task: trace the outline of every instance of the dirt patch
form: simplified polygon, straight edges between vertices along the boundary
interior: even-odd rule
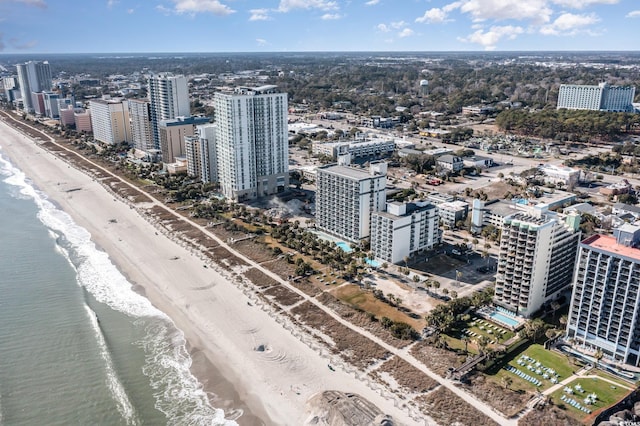
[[[493,420],[483,414],[472,406],[444,387],[441,387],[425,395],[418,396],[415,400],[424,412],[435,420],[438,424],[447,425],[466,425],[470,426],[487,425],[498,425]],[[542,424],[540,423],[521,423],[524,424]]]
[[[237,243],[233,244],[233,249],[238,251],[249,258],[257,263],[261,263],[274,260],[276,257],[270,249],[269,249],[263,244],[257,241],[248,240],[244,240]]]
[[[264,288],[275,286],[278,286],[279,284],[277,281],[263,273],[263,272],[255,268],[251,268],[244,272],[244,276],[250,280],[253,284],[259,287]]]
[[[344,303],[337,299],[332,295],[327,293],[323,293],[316,298],[339,315],[353,324],[363,328],[380,338],[387,343],[395,347],[400,348],[405,347],[414,341],[412,340],[399,339],[393,336],[389,330],[384,328],[379,321],[373,316],[361,310],[356,309]]]
[[[411,349],[410,353],[417,359],[427,366],[430,370],[435,372],[440,376],[445,377],[449,367],[460,367],[465,361],[465,356],[459,355],[448,350],[435,347],[425,341],[419,342]]]
[[[295,293],[283,286],[279,285],[277,286],[273,286],[264,291],[263,294],[269,296],[273,296],[276,302],[284,306],[290,306],[303,300],[303,299],[300,295]]]
[[[465,384],[461,386],[468,392],[474,395],[479,399],[490,405],[508,417],[512,416],[523,410],[530,399],[532,395],[523,391],[517,391],[506,389],[483,375],[478,373],[470,377],[469,384]]]
[[[371,373],[372,375],[378,372],[386,372],[390,374],[400,386],[402,386],[404,392],[414,392],[412,393],[426,392],[438,386],[438,382],[432,379],[424,373],[404,360],[396,356],[392,356],[388,361],[384,362],[380,368]]]
[[[584,424],[572,417],[557,407],[552,405],[547,405],[540,408],[536,408],[532,410],[519,420],[519,424],[526,425],[542,425],[565,426],[581,426]]]
[[[333,343],[333,345],[328,345],[327,340],[319,340],[329,346],[334,353],[338,355],[347,362],[359,368],[365,368],[380,360],[388,358],[390,353],[380,346],[367,338],[341,324],[319,308],[308,301],[292,309],[291,314],[295,316],[297,320],[309,327],[312,333],[316,330],[326,335]]]

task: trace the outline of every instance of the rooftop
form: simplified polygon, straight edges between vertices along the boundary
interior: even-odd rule
[[[623,245],[618,243],[615,237],[607,235],[603,235],[597,234],[586,239],[581,243],[592,248],[600,250],[619,256],[628,257],[640,262],[640,249]]]
[[[373,175],[370,173],[370,169],[366,168],[360,169],[352,167],[337,165],[331,165],[323,167],[317,169],[319,173],[327,173],[344,177],[357,180],[364,180],[382,176],[384,175],[379,174]]]

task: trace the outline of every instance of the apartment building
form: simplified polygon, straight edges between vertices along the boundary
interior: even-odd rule
[[[594,110],[614,112],[633,112],[634,109],[632,104],[635,96],[635,87],[631,86],[612,86],[606,83],[601,83],[598,85],[583,85],[563,84],[560,86],[557,105],[557,109]]]
[[[204,183],[217,182],[216,152],[215,133],[216,124],[208,124],[196,126],[196,135],[185,137],[185,144],[187,164],[187,172],[189,176],[197,177]]]
[[[52,77],[49,63],[46,61],[42,62],[36,61],[30,61],[23,64],[16,65],[20,90],[22,98],[24,111],[30,113],[35,113],[35,108],[33,94],[47,91],[52,89]]]
[[[494,303],[520,316],[529,317],[541,308],[543,304],[556,298],[571,285],[580,233],[579,228],[580,216],[574,213],[562,218],[558,215],[547,210],[547,205],[539,205],[506,217],[503,223],[501,237],[495,288]]]
[[[243,201],[274,194],[284,191],[288,186],[289,179],[288,164],[288,155],[287,94],[280,92],[274,84],[253,88],[241,87],[229,92],[216,93],[214,97],[216,132],[216,144],[217,172],[222,193],[226,198],[238,201]]]
[[[427,201],[418,201],[407,203],[392,202],[387,203],[385,212],[372,212],[370,245],[375,258],[385,262],[398,263],[422,250],[430,250],[440,242],[441,236],[438,224],[438,208]]]
[[[160,138],[160,149],[163,163],[174,163],[177,157],[185,157],[186,153],[185,137],[195,135],[195,129],[197,125],[205,124],[209,121],[209,117],[178,117],[174,119],[164,120],[160,121],[158,127]]]
[[[375,162],[370,165],[369,170],[365,170],[341,165],[331,165],[323,167],[317,169],[316,180],[316,227],[321,230],[350,242],[358,243],[363,239],[369,237],[371,228],[371,215],[375,212],[384,211],[386,202],[386,179],[387,165],[383,162]]]
[[[95,140],[108,144],[117,144],[123,142],[131,142],[131,130],[127,102],[121,99],[91,99],[89,103],[91,126]]]
[[[128,102],[129,119],[131,124],[132,140],[135,149],[146,152],[156,149],[153,136],[153,130],[151,116],[150,102],[142,99],[129,99]]]
[[[640,226],[626,224],[614,230],[614,235],[596,235],[581,241],[574,281],[574,285],[567,325],[567,338],[577,346],[601,351],[606,358],[634,366],[640,366]]]
[[[170,120],[179,117],[190,117],[190,106],[188,92],[188,83],[185,75],[161,74],[150,76],[148,89],[150,105],[150,111],[151,123],[154,145],[154,149],[161,149],[160,144],[160,132],[159,128],[161,120]]]

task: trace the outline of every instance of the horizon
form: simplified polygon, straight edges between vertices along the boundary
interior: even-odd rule
[[[424,0],[399,3],[388,0],[246,0],[242,2],[231,0],[159,0],[155,3],[137,3],[130,0],[104,0],[88,2],[79,0],[0,0],[0,54],[96,54],[105,53],[142,54],[178,52],[187,53],[406,52],[580,52],[637,51],[637,44],[632,35],[640,17],[640,5],[631,0],[456,0]]]

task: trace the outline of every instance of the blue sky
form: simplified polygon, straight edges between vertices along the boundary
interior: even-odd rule
[[[636,35],[640,23],[640,0],[294,0],[0,0],[0,52],[9,53],[162,52],[389,51],[578,50],[640,50]]]

